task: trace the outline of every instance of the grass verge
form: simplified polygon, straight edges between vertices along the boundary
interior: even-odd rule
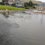
[[[0,10],[4,10],[8,9],[9,10],[21,11],[25,10],[25,8],[19,8],[11,6],[1,5],[0,6]]]

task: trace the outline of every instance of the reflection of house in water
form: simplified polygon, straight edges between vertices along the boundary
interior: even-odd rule
[[[38,4],[37,9],[40,10],[45,10],[45,3],[41,2],[43,3]]]

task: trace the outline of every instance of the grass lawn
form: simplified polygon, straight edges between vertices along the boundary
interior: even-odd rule
[[[19,8],[11,6],[1,5],[0,6],[0,10],[6,10],[6,9],[10,10],[21,11],[26,9],[24,8]]]

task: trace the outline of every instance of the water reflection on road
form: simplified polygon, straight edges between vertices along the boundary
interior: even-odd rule
[[[16,45],[45,45],[45,15],[43,15],[43,18],[41,14],[38,14],[38,15],[35,14],[35,15],[33,14],[33,15],[30,15],[30,14],[25,14],[25,13],[16,13],[12,16],[10,14],[9,18],[6,19],[5,17],[2,16],[0,13],[0,29],[2,30],[3,29],[3,30],[8,30],[10,32],[10,36],[15,40],[16,43]],[[1,28],[3,28],[1,29]]]

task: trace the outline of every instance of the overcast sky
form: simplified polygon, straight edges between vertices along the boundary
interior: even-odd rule
[[[39,1],[45,2],[45,0],[36,0]],[[1,3],[3,1],[1,0],[0,0]]]
[[[39,1],[45,2],[45,0],[36,0]]]

